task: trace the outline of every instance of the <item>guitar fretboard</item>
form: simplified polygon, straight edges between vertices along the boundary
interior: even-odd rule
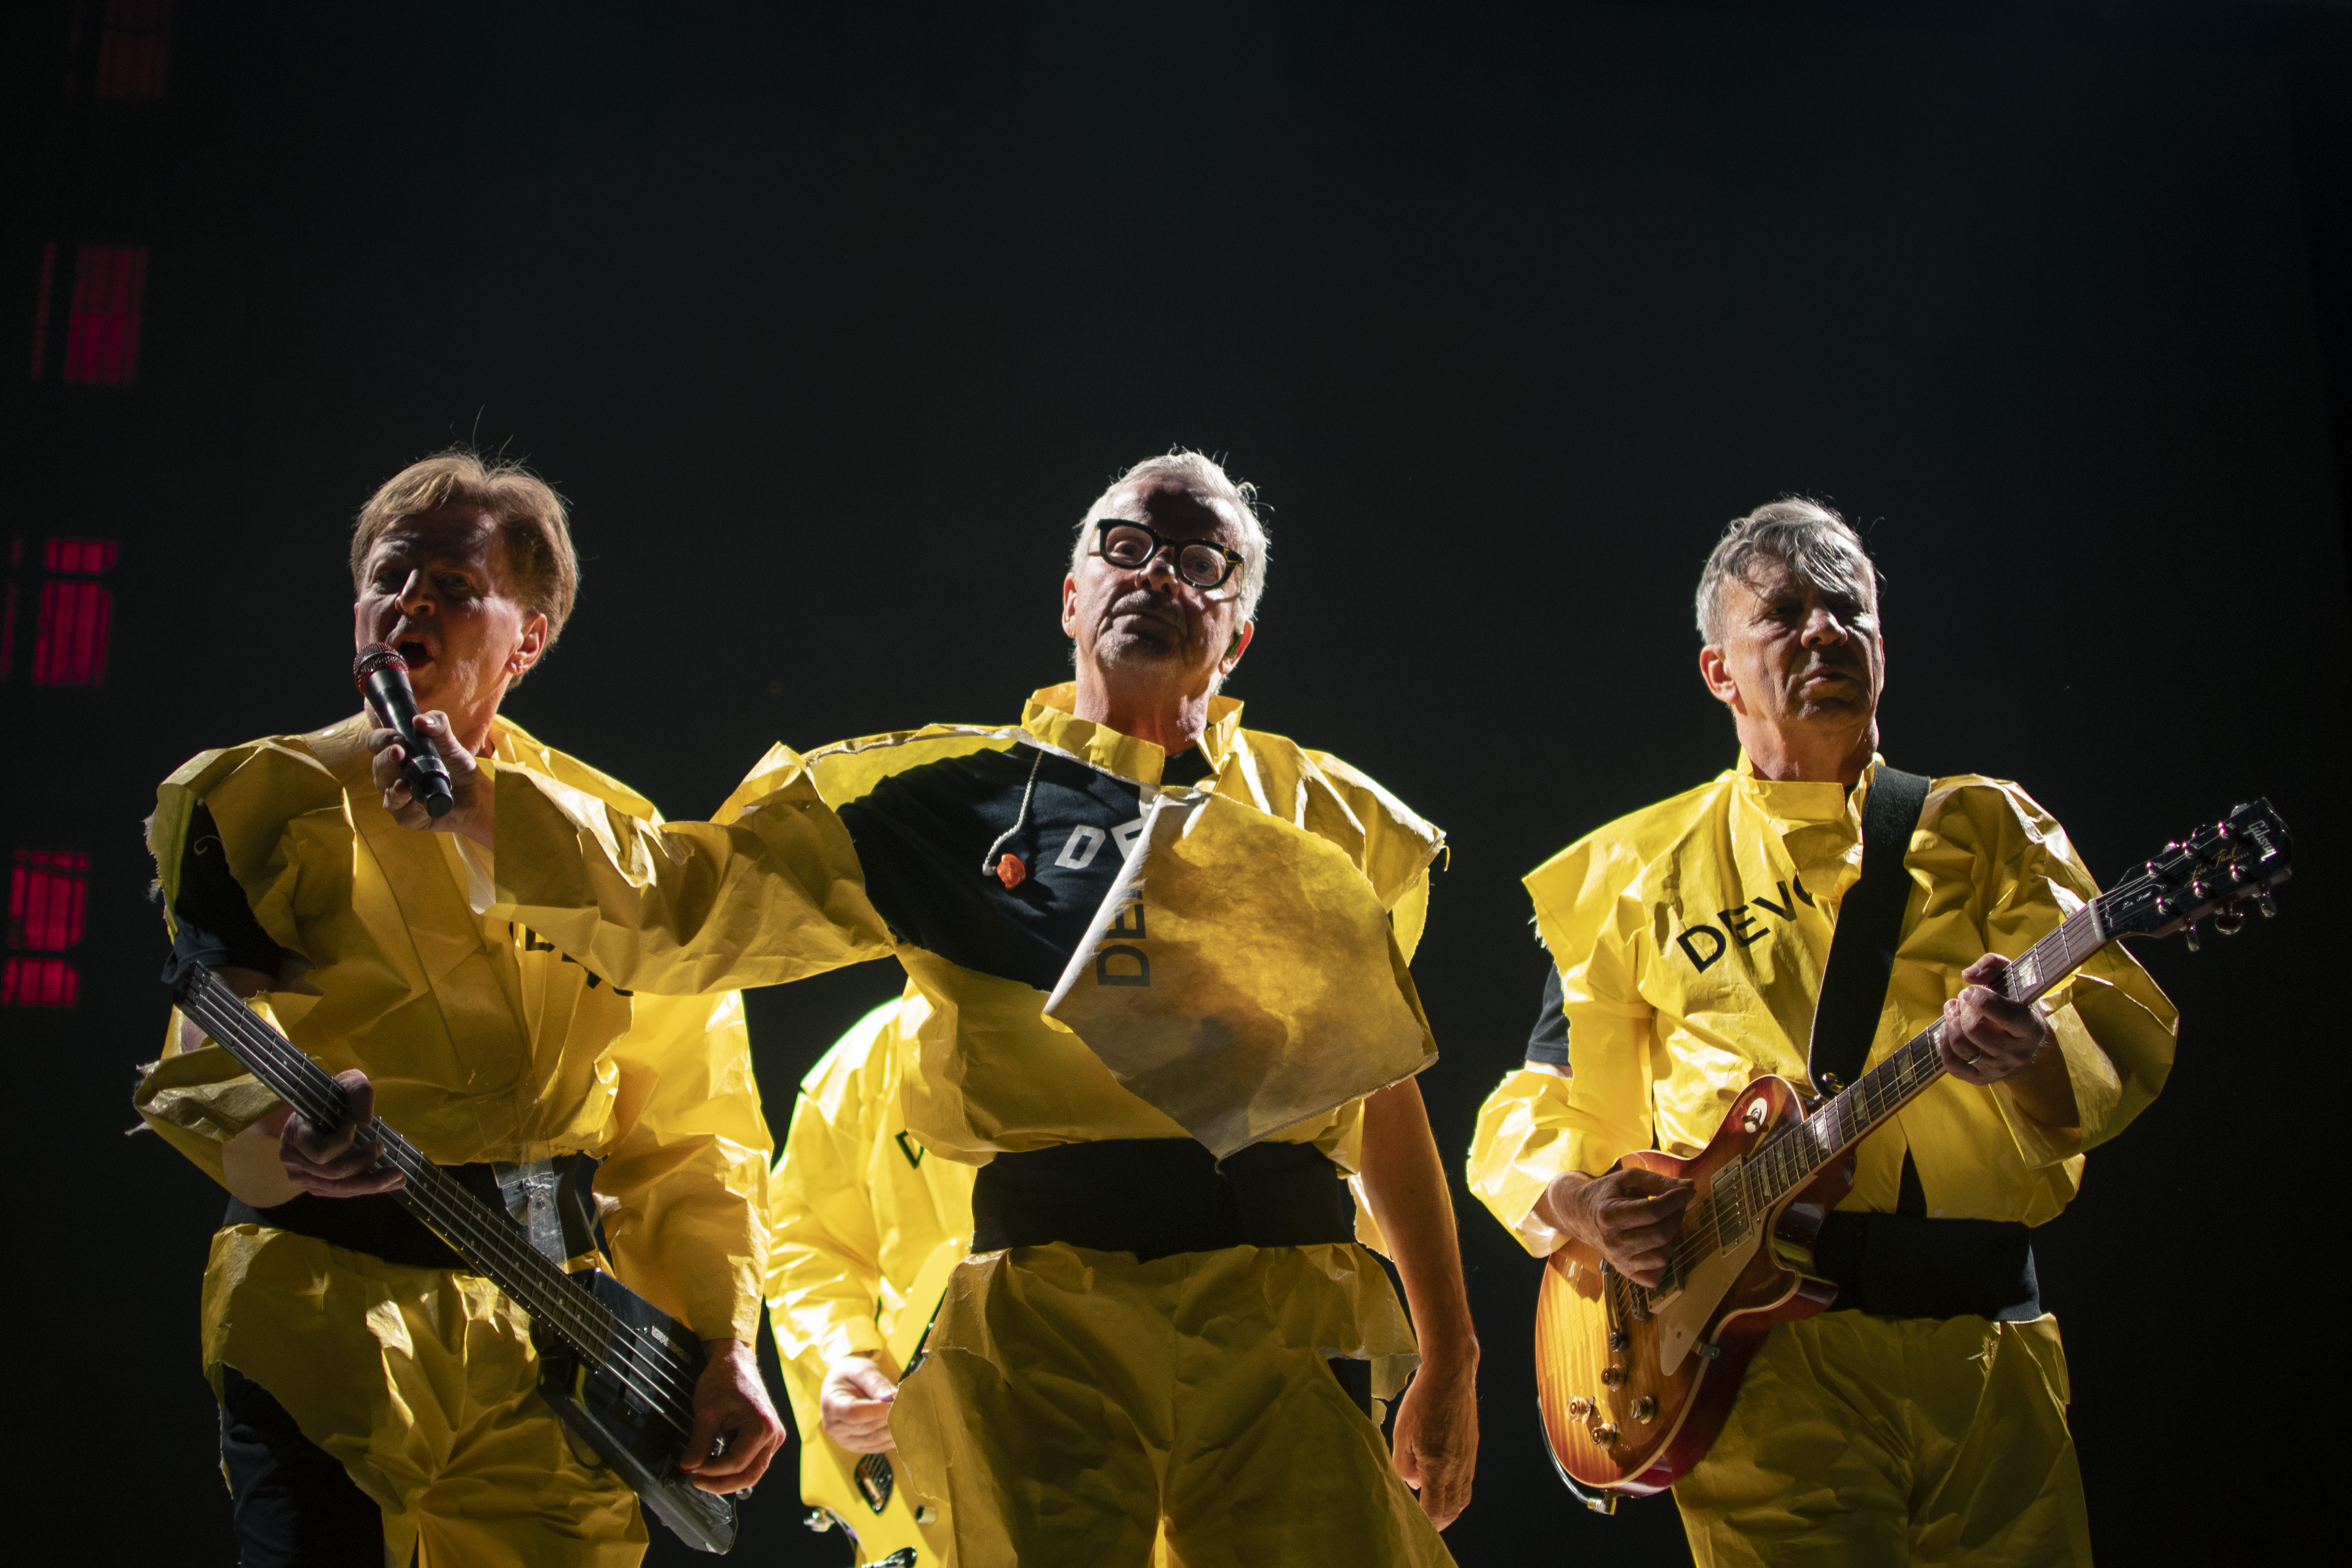
[[[1700,1259],[1738,1241],[1749,1227],[1944,1075],[1940,1019],[1907,1040],[1853,1084],[1756,1145],[1729,1184],[1719,1177],[1713,1191],[1685,1213],[1683,1237],[1664,1279],[1646,1291],[1627,1280],[1616,1287],[1647,1299],[1670,1294]],[[2100,910],[2111,894],[2087,903],[1999,974],[1992,987],[2011,1002],[2031,1003],[2047,993],[2112,939]]]
[[[691,1431],[695,1374],[666,1342],[621,1325],[604,1305],[572,1281],[558,1265],[534,1248],[512,1221],[492,1210],[388,1125],[376,1120],[358,1130],[358,1139],[380,1141],[383,1163],[402,1173],[406,1184],[393,1195],[482,1275],[684,1435]],[[255,1014],[216,976],[198,968],[174,986],[178,1005],[270,1090],[316,1127],[335,1128],[347,1115],[342,1089],[321,1068]]]
[[[1857,1080],[1755,1150],[1748,1165],[1748,1183],[1759,1212],[1812,1178],[1943,1075],[1940,1019],[1910,1038]],[[2012,1003],[2032,1003],[2061,982],[2107,942],[2095,900],[2035,943],[1999,975],[1993,987]]]

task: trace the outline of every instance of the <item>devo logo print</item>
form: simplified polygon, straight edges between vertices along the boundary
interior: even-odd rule
[[[1146,918],[1139,889],[1130,894],[1130,900],[1103,934],[1105,943],[1097,950],[1095,967],[1097,983],[1107,986],[1148,986],[1151,984],[1150,959],[1142,948],[1135,944],[1147,939]],[[1130,942],[1112,940],[1123,936],[1133,938]],[[1130,969],[1123,966],[1129,960],[1134,967]],[[1114,959],[1121,962],[1114,967]]]
[[[562,963],[577,965],[582,968],[588,985],[592,990],[603,984],[602,978],[568,953],[562,952],[552,944],[544,941],[533,929],[509,921],[510,941],[518,943],[522,951],[556,953]],[[634,991],[614,985],[613,994],[623,997],[634,997]]]
[[[1675,939],[1697,973],[1703,973],[1722,958],[1734,943],[1743,949],[1771,934],[1769,925],[1758,924],[1759,917],[1749,912],[1750,904],[1786,921],[1793,919],[1797,900],[1811,907],[1815,901],[1798,878],[1776,886],[1779,902],[1760,896],[1716,913],[1723,927],[1704,923],[1692,924]]]
[[[1076,826],[1054,863],[1057,867],[1081,870],[1089,866],[1108,837],[1117,839],[1119,855],[1124,858],[1143,827],[1143,818],[1139,816],[1108,831],[1087,824]]]

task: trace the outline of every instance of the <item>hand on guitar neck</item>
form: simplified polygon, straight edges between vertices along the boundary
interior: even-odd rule
[[[721,1497],[747,1491],[760,1479],[784,1442],[784,1431],[767,1397],[751,1346],[731,1337],[704,1340],[706,1355],[695,1381],[692,1401],[694,1421],[679,1467],[696,1489]],[[383,1160],[383,1144],[374,1129],[373,1088],[363,1071],[351,1068],[334,1076],[347,1112],[339,1125],[326,1131],[282,1104],[238,1134],[231,1145],[275,1141],[286,1177],[299,1189],[323,1197],[348,1198],[398,1191],[407,1184],[405,1175]],[[213,972],[238,998],[249,998],[270,988],[271,977],[256,971],[225,966]],[[194,1050],[205,1042],[207,1031],[183,1014],[181,1048]],[[236,1191],[237,1164],[234,1147],[223,1156]],[[284,1202],[294,1194],[254,1194]]]
[[[382,1161],[382,1145],[373,1132],[362,1139],[362,1129],[372,1127],[373,1090],[364,1073],[356,1068],[333,1075],[348,1107],[344,1121],[333,1129],[320,1130],[303,1117],[282,1109],[255,1125],[264,1131],[272,1121],[278,1124],[278,1152],[288,1176],[312,1195],[331,1198],[351,1198],[396,1191],[406,1184],[403,1173]]]
[[[2010,963],[1999,955],[1986,954],[1964,971],[1965,989],[1946,1003],[1938,1045],[1943,1067],[1951,1077],[1983,1087],[2003,1082],[2018,1108],[2035,1121],[2053,1127],[2074,1126],[2079,1119],[2070,1079],[2047,1019],[2034,1005],[2011,1001],[1990,987]]]
[[[306,1193],[323,1197],[346,1198],[396,1191],[405,1184],[403,1173],[380,1163],[381,1144],[373,1137],[361,1143],[358,1130],[373,1121],[373,1088],[360,1069],[347,1069],[334,1079],[343,1091],[348,1113],[341,1126],[322,1131],[282,1104],[238,1133],[224,1158],[233,1171],[252,1168],[251,1161],[268,1159],[257,1149],[249,1158],[243,1152],[256,1143],[274,1144],[287,1181]],[[255,970],[222,965],[213,971],[238,997],[248,999],[269,989],[274,978]],[[205,1031],[184,1016],[180,1022],[180,1049],[186,1053],[205,1044]],[[278,1190],[274,1174],[261,1178],[267,1190],[237,1193],[264,1207],[268,1199],[282,1202],[295,1194]],[[232,1191],[245,1186],[232,1176]]]
[[[2023,1112],[2053,1128],[2073,1125],[2077,1113],[2062,1052],[2055,1050],[2049,1023],[2032,1005],[2009,1001],[1991,987],[2009,961],[1988,953],[1964,971],[1965,989],[1946,1004],[1939,1046],[1945,1069],[1960,1080],[1984,1087],[2002,1082]],[[1536,1205],[1536,1217],[1555,1230],[1593,1247],[1621,1273],[1644,1286],[1658,1285],[1679,1237],[1693,1184],[1638,1168],[1621,1168],[1598,1177],[1573,1171],[1555,1178]]]

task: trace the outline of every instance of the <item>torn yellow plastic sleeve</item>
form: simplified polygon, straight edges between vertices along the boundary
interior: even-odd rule
[[[475,866],[496,889],[490,915],[531,926],[625,986],[669,994],[782,983],[892,952],[929,1004],[906,1077],[908,1133],[937,1155],[970,1163],[1069,1142],[1181,1136],[1205,1123],[1172,1079],[1164,1092],[1124,1082],[1085,1037],[1049,1025],[1034,985],[967,967],[890,934],[867,897],[856,847],[838,813],[901,772],[1029,743],[1156,791],[1163,759],[1158,747],[1075,717],[1071,687],[1035,692],[1016,728],[940,725],[840,743],[804,754],[774,747],[709,824],[665,824],[634,816],[542,773],[502,770],[498,780],[499,851]],[[1223,867],[1229,898],[1198,900],[1203,928],[1246,904],[1242,879],[1297,881],[1303,901],[1352,900],[1335,929],[1378,934],[1310,977],[1227,972],[1233,1020],[1302,1007],[1299,1045],[1284,1058],[1303,1075],[1213,1075],[1239,1135],[1316,1143],[1346,1165],[1358,1097],[1415,1071],[1430,1052],[1402,962],[1417,941],[1427,907],[1427,870],[1443,836],[1339,760],[1239,726],[1239,705],[1218,699],[1202,743],[1214,764],[1213,820],[1247,821],[1255,833],[1281,839],[1271,866]],[[1311,986],[1329,993],[1307,1008],[1295,997]],[[1416,1020],[1411,1051],[1399,1047],[1407,1016]]]

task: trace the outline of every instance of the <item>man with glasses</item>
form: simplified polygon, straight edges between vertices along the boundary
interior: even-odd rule
[[[448,754],[458,805],[436,826],[407,800],[394,746],[378,758],[388,805],[414,826],[457,830],[499,917],[523,921],[622,985],[669,994],[781,982],[892,953],[929,1004],[904,1086],[908,1132],[933,1155],[975,1163],[973,1259],[957,1269],[922,1366],[895,1396],[890,1432],[923,1490],[944,1496],[962,1564],[1145,1563],[1160,1526],[1181,1561],[1448,1562],[1435,1532],[1465,1505],[1475,1446],[1475,1357],[1446,1185],[1411,1066],[1394,1070],[1347,1029],[1312,1040],[1318,1084],[1357,1084],[1340,1099],[1278,1095],[1221,1161],[1166,1106],[1222,1091],[1202,1053],[1172,1061],[1171,1092],[1149,1100],[1045,1008],[1057,985],[1089,969],[1109,988],[1148,988],[1152,940],[1164,980],[1182,954],[1148,937],[1137,868],[1160,851],[1161,805],[1181,800],[1195,822],[1276,847],[1209,891],[1234,902],[1318,875],[1301,919],[1360,900],[1383,954],[1345,973],[1265,974],[1239,940],[1232,972],[1255,976],[1203,1004],[1202,1039],[1247,1037],[1307,985],[1417,1013],[1404,966],[1420,935],[1439,832],[1338,759],[1241,726],[1239,704],[1216,693],[1251,645],[1267,553],[1252,492],[1201,455],[1181,452],[1132,468],[1086,514],[1060,598],[1077,679],[1034,693],[1016,726],[930,726],[796,754],[776,747],[710,823],[650,826],[520,774]],[[1401,1272],[1419,1333],[1420,1373],[1398,1410],[1392,1458],[1370,1415],[1372,1398],[1395,1392],[1415,1344],[1381,1268],[1352,1244],[1351,1172]],[[1133,896],[1097,953],[1115,885]]]

